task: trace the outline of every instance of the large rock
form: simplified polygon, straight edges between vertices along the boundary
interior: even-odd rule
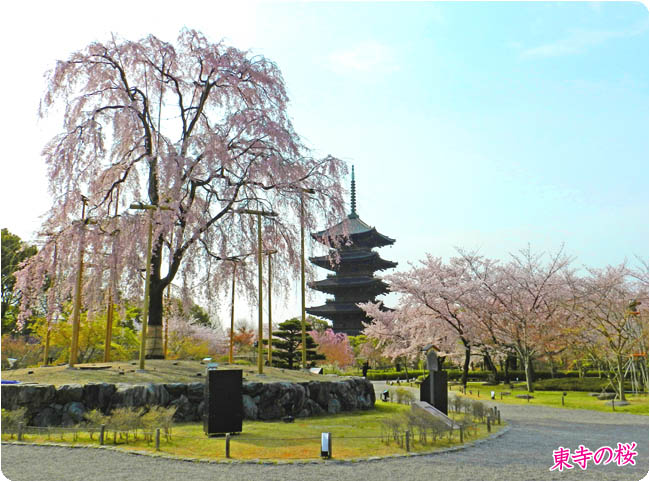
[[[61,407],[62,406],[58,405],[59,409],[57,410],[57,405],[49,406],[38,412],[31,421],[30,425],[37,427],[45,427],[60,426],[62,421],[62,412]]]
[[[203,382],[194,382],[188,384],[187,389],[187,397],[190,401],[198,403],[203,400],[204,394],[205,386]]]
[[[1,404],[1,408],[7,410],[14,410],[19,407],[18,403],[18,399],[19,395],[22,390],[22,386],[15,384],[10,384],[1,386],[2,394],[0,398]]]
[[[340,412],[341,410],[341,404],[338,400],[333,398],[332,400],[331,398],[328,404],[327,411],[330,414],[336,414]]]
[[[268,420],[281,418],[287,414],[284,405],[277,402],[283,397],[284,394],[279,383],[270,383],[265,385],[264,390],[261,391],[259,395],[253,399],[257,400],[258,412],[258,418],[262,420]],[[283,403],[287,402],[286,398]]]
[[[112,407],[112,397],[116,390],[116,386],[114,384],[102,383],[88,383],[83,388],[83,404],[89,409],[99,409],[106,414]]]
[[[308,386],[309,392],[309,397],[325,409],[327,408],[329,401],[332,397],[331,397],[330,393],[333,389],[334,382],[309,382]]]
[[[111,407],[115,408],[122,407],[141,407],[146,405],[146,394],[145,396],[146,388],[142,385],[131,385],[123,383],[118,383],[111,399]]]
[[[164,384],[158,384],[150,383],[145,385],[145,390],[144,394],[145,400],[145,404],[149,406],[167,406],[171,398]]]
[[[290,415],[295,415],[301,411],[306,398],[306,392],[304,387],[298,384],[282,382],[279,388],[279,396],[276,400],[275,403],[284,409],[285,414]]]
[[[258,408],[252,397],[249,395],[245,394],[242,396],[243,402],[243,410],[244,418],[250,420],[256,420],[258,417]]]
[[[69,402],[63,407],[62,422],[63,426],[72,426],[80,423],[83,421],[86,410],[84,405],[80,402]]]
[[[56,402],[64,405],[69,402],[80,402],[83,400],[84,392],[84,387],[80,384],[66,384],[68,385],[63,385],[57,388],[56,393]]]
[[[205,407],[203,381],[187,384],[178,383],[137,385],[98,383],[90,383],[82,387],[76,384],[64,385],[58,389],[49,385],[2,385],[2,409],[13,410],[23,407],[27,408],[27,419],[40,426],[65,424],[73,425],[82,421],[85,411],[99,409],[106,414],[118,407],[168,406],[176,408],[175,421],[179,422],[200,421]],[[306,417],[349,410],[373,408],[375,400],[374,390],[371,383],[362,378],[352,378],[339,382],[311,382],[295,383],[281,382],[264,384],[255,382],[246,382],[242,384],[244,417],[248,419],[267,420],[278,419],[288,415]]]
[[[31,410],[41,408],[43,408],[51,403],[54,403],[56,395],[56,388],[52,385],[43,385],[37,384],[35,385],[22,385],[17,398],[18,405],[22,406],[26,406]]]
[[[334,384],[334,393],[341,406],[342,411],[343,410],[349,411],[357,409],[357,396],[355,384],[353,380],[346,380],[340,383]]]
[[[176,411],[174,417],[174,422],[184,422],[193,421],[196,414],[196,408],[189,400],[185,395],[181,395],[179,398],[171,402],[170,406],[176,407]]]
[[[183,383],[173,383],[169,384],[164,384],[164,386],[169,395],[171,400],[177,399],[182,395],[187,395],[187,384]]]
[[[297,417],[306,417],[324,415],[325,411],[320,405],[311,399],[306,399],[302,409],[297,415]]]
[[[266,385],[262,383],[258,382],[244,382],[242,385],[242,392],[247,395],[254,397],[260,395]]]

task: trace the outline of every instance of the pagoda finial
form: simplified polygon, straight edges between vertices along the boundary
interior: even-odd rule
[[[357,213],[356,212],[356,187],[354,171],[354,165],[352,166],[351,187],[351,213],[349,217],[354,218],[358,217]]]

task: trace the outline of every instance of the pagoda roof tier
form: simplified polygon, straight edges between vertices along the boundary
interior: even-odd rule
[[[363,310],[356,305],[356,303],[337,302],[333,301],[328,301],[323,305],[306,308],[306,311],[311,314],[317,316],[322,316],[328,318],[332,315],[350,313],[363,313]]]
[[[309,260],[314,264],[325,269],[332,271],[339,271],[343,265],[348,265],[352,264],[359,265],[366,265],[373,270],[383,270],[396,267],[397,263],[392,261],[384,260],[377,252],[364,250],[362,251],[350,251],[344,250],[340,252],[340,261],[337,265],[333,256],[328,256],[310,257]]]
[[[363,222],[354,212],[341,222],[327,229],[311,234],[313,239],[324,244],[335,244],[335,241],[341,242],[346,235],[350,238],[353,244],[359,246],[380,247],[394,244],[395,239],[391,238],[380,233],[374,228]]]
[[[359,277],[329,277],[325,279],[309,283],[310,287],[322,292],[333,293],[343,290],[359,288],[374,288],[373,290],[377,294],[388,292],[388,285],[380,279],[368,276],[363,276]]]

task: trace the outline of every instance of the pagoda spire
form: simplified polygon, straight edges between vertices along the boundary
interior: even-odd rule
[[[356,187],[354,171],[354,165],[352,166],[351,189],[351,212],[349,216],[347,217],[352,218],[358,218],[358,216],[356,212]]]

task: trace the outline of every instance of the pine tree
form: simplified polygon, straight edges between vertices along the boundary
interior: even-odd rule
[[[273,332],[273,365],[282,368],[294,369],[300,367],[302,356],[302,348],[301,344],[302,334],[301,321],[297,318],[293,318],[279,324],[279,330]],[[306,332],[306,353],[309,366],[314,366],[314,361],[319,360],[324,360],[325,356],[316,352],[317,345],[310,335]],[[312,330],[311,325],[306,322],[306,331]]]

